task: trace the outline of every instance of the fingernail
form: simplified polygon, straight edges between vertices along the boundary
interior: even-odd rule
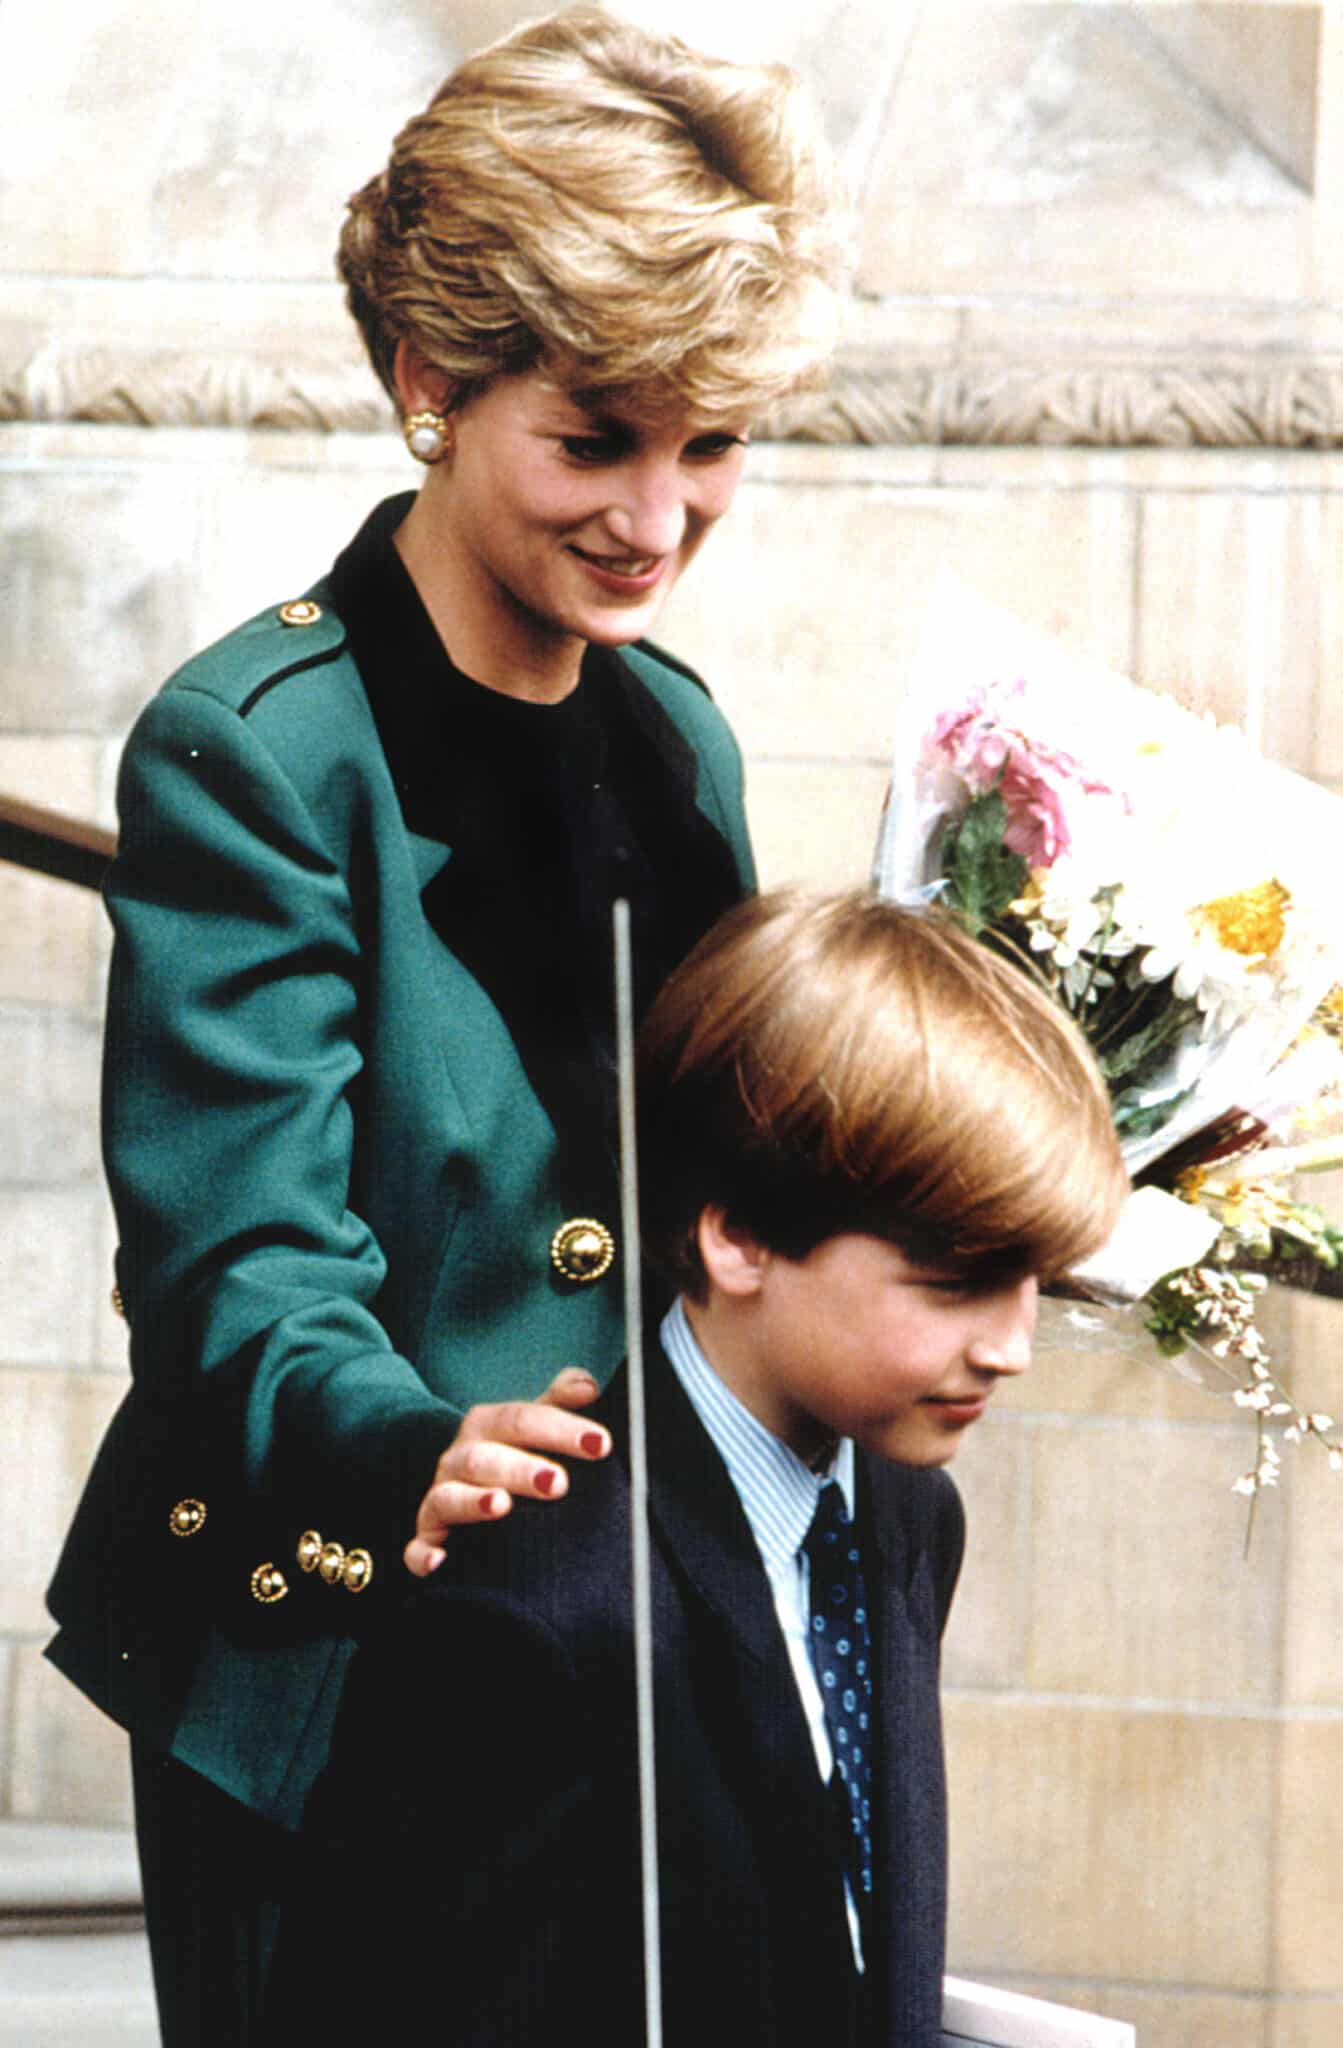
[[[606,1440],[603,1434],[596,1430],[584,1432],[580,1438],[580,1446],[584,1453],[592,1457],[602,1456],[606,1448]]]
[[[580,1383],[595,1389],[597,1385],[594,1377],[584,1369],[578,1368],[572,1368],[568,1376],[571,1384],[576,1387]]]
[[[501,1496],[495,1490],[482,1496],[480,1506],[482,1514],[492,1517],[498,1515],[502,1510]]]
[[[557,1471],[553,1469],[545,1469],[536,1476],[535,1483],[536,1491],[547,1497],[554,1492],[559,1476]]]

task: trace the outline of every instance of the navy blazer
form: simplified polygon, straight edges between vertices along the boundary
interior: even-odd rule
[[[310,1868],[280,1935],[272,2022],[277,2042],[303,2028],[353,2039],[385,2030],[389,2010],[415,2014],[461,2048],[582,2035],[598,2045],[644,2039],[627,1477],[622,1375],[601,1406],[619,1447],[610,1464],[574,1470],[570,1497],[557,1504],[519,1503],[504,1524],[454,1533],[444,1568],[355,1659],[329,1765],[315,1791],[303,1831]],[[961,1559],[964,1518],[949,1476],[858,1457],[858,1523],[864,1541],[878,1672],[876,1880],[866,1980],[855,1975],[843,1897],[843,1821],[823,1784],[760,1555],[727,1471],[655,1342],[648,1387],[664,2025],[669,2048],[837,2048],[844,2042],[934,2048],[940,2039],[945,1910],[945,1793],[938,1689],[940,1640]]]

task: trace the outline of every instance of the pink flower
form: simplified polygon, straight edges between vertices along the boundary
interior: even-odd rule
[[[1009,715],[1025,695],[1025,684],[1020,680],[1010,687],[994,684],[976,689],[963,709],[941,713],[934,724],[930,745],[943,753],[958,776],[976,796],[998,784],[1008,817],[1003,843],[1034,867],[1049,868],[1073,843],[1064,801],[1071,795],[1116,795],[1109,785],[1088,775],[1074,756],[1064,750],[1048,746],[1011,722]]]

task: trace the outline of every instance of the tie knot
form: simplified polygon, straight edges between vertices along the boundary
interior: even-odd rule
[[[823,1485],[818,1496],[813,1518],[803,1544],[804,1549],[813,1563],[825,1565],[831,1572],[839,1571],[843,1563],[854,1564],[858,1562],[852,1522],[847,1510],[842,1489],[837,1481],[831,1480]]]

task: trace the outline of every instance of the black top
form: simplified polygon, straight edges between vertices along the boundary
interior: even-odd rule
[[[454,857],[425,892],[425,911],[506,1018],[532,1085],[559,1131],[576,1205],[609,1201],[616,1149],[612,903],[621,896],[629,902],[636,1016],[641,1016],[668,973],[741,890],[728,844],[695,805],[695,757],[661,707],[613,649],[587,648],[575,690],[557,704],[535,703],[480,685],[455,667],[392,539],[414,498],[406,494],[380,504],[334,565],[330,587],[367,692],[409,829],[451,843]]]

